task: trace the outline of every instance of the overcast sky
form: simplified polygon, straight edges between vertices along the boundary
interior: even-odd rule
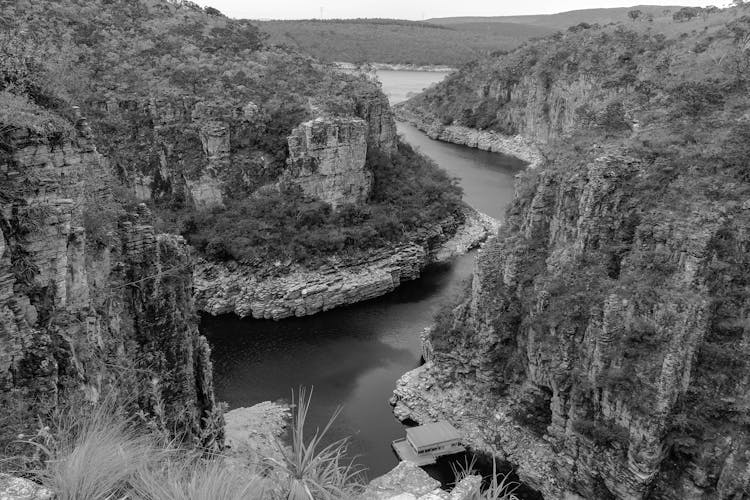
[[[638,1],[604,0],[525,0],[521,2],[502,0],[378,0],[372,1],[346,0],[198,0],[199,4],[213,6],[230,17],[254,19],[301,19],[321,17],[321,7],[325,18],[346,18],[369,17],[394,18],[418,20],[435,17],[468,16],[491,16],[553,13],[579,9],[609,7],[627,7],[638,3]],[[712,4],[724,7],[728,0],[703,1],[698,0],[649,0],[640,3],[652,5],[706,6]]]

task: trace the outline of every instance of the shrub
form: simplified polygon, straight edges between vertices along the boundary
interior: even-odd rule
[[[347,461],[346,456],[348,445],[348,439],[339,440],[324,446],[323,441],[342,408],[335,411],[322,431],[317,430],[308,441],[305,437],[305,424],[312,397],[312,391],[308,394],[304,388],[299,388],[297,400],[292,394],[292,405],[295,409],[293,416],[291,448],[277,441],[277,447],[282,460],[269,459],[286,478],[285,489],[288,493],[288,500],[342,499],[355,498],[360,488],[360,469],[354,465],[353,461]]]

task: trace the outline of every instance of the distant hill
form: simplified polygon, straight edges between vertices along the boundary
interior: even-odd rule
[[[311,20],[254,22],[258,27],[270,35],[269,43],[289,45],[324,60],[356,63],[361,62],[377,62],[395,64],[438,65],[460,66],[467,61],[497,50],[510,50],[529,38],[546,35],[554,31],[547,27],[516,24],[495,24],[491,27],[482,27],[476,30],[442,26],[434,23],[377,19],[357,19],[353,20]]]
[[[613,22],[621,22],[630,20],[627,13],[632,10],[640,10],[645,15],[652,15],[655,19],[662,18],[671,19],[672,14],[682,8],[681,6],[664,6],[640,5],[632,7],[576,10],[546,15],[532,15],[485,17],[465,17],[435,18],[427,20],[426,22],[453,27],[465,26],[474,29],[478,27],[493,24],[512,24],[531,25],[556,30],[564,29],[583,22],[590,23],[607,24]]]
[[[582,23],[605,25],[612,23],[622,23],[637,31],[649,28],[672,36],[684,29],[683,23],[674,23],[673,14],[685,8],[678,6],[660,6],[642,5],[625,8],[595,9],[578,10],[548,15],[434,18],[423,22],[386,19],[364,19],[255,21],[259,28],[270,35],[270,43],[289,45],[324,60],[355,63],[372,62],[399,64],[460,66],[469,61],[495,52],[512,50],[528,40],[550,34]],[[629,12],[640,11],[637,19],[630,18]]]

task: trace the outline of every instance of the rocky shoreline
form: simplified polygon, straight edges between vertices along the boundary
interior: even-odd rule
[[[198,309],[213,315],[234,313],[241,317],[277,320],[294,316],[301,317],[376,298],[391,292],[404,282],[416,279],[428,264],[446,261],[469,251],[497,232],[500,223],[489,216],[467,208],[465,222],[452,237],[435,249],[415,243],[374,251],[354,265],[329,265],[313,270],[299,270],[281,277],[261,278],[241,265],[199,261],[194,270],[195,299]]]
[[[438,72],[451,72],[456,71],[456,68],[445,66],[423,65],[405,64],[375,63],[367,63],[366,66],[375,70],[400,71]],[[353,63],[345,62],[334,62],[333,64],[338,68],[347,71],[352,71],[362,67]]]
[[[532,141],[520,135],[508,136],[490,131],[479,130],[457,125],[443,125],[436,118],[403,105],[398,105],[393,108],[397,119],[411,124],[433,139],[515,157],[529,163],[528,168],[536,168],[543,160],[542,154]]]

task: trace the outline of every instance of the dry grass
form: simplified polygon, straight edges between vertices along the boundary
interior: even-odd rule
[[[260,500],[268,497],[263,479],[254,471],[247,470],[236,463],[223,457],[207,459],[195,456],[191,457],[181,453],[168,453],[160,463],[151,465],[138,471],[132,479],[132,499],[137,500]]]
[[[208,456],[201,450],[185,450],[149,431],[135,420],[127,417],[115,398],[108,398],[96,407],[72,409],[55,418],[51,428],[27,443],[34,446],[46,459],[43,467],[35,472],[37,481],[55,493],[57,500],[259,500],[347,500],[355,498],[361,487],[360,470],[346,457],[348,440],[344,439],[327,444],[322,443],[339,411],[334,414],[323,430],[317,429],[309,439],[304,430],[311,399],[305,390],[301,388],[296,403],[291,447],[278,442],[279,458],[267,456],[250,465],[240,457]]]
[[[104,500],[114,498],[128,489],[130,480],[153,459],[156,451],[153,438],[138,433],[130,420],[122,417],[109,403],[95,409],[90,415],[82,419],[72,415],[63,416],[56,424],[54,432],[55,439],[46,445],[39,445],[48,456],[45,468],[38,472],[39,481],[55,493],[58,500]]]

